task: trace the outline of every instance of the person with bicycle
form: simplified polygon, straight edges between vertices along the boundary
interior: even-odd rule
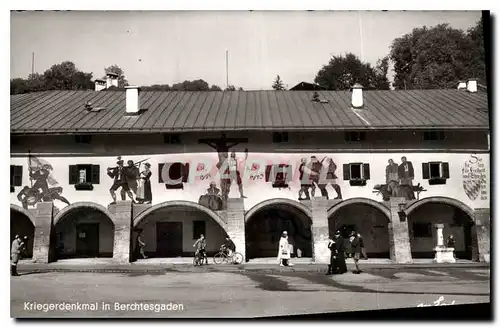
[[[201,263],[203,263],[203,259],[205,259],[206,264],[208,264],[208,258],[206,254],[206,240],[203,234],[201,234],[199,239],[197,240],[193,246],[194,247],[196,248],[195,255],[195,257],[199,257],[201,259]]]
[[[234,243],[228,235],[226,238],[226,243],[221,246],[221,248],[229,258],[233,253],[236,252],[236,247]]]

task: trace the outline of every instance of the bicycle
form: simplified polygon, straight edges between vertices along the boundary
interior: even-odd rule
[[[201,252],[197,252],[199,253],[197,255],[196,253],[193,259],[193,265],[196,266],[202,266],[207,258],[206,254]]]
[[[241,264],[243,261],[243,257],[242,253],[234,252],[230,255],[227,254],[227,252],[224,247],[221,247],[219,252],[214,256],[214,263],[217,264],[221,264],[224,262],[234,264]]]

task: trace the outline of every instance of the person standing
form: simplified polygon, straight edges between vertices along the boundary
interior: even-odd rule
[[[20,259],[20,254],[22,250],[23,244],[23,243],[19,235],[16,235],[15,238],[12,243],[11,250],[11,276],[20,276],[17,272],[17,265]]]
[[[358,234],[357,232],[357,236],[359,241],[360,246],[361,254],[362,255],[364,260],[367,260],[368,258],[365,250],[364,239],[359,232]]]
[[[356,269],[353,273],[357,274],[361,273],[361,271],[358,264],[360,257],[361,250],[360,241],[358,237],[358,234],[354,231],[352,232],[351,233],[350,241],[351,243],[351,247],[354,254],[353,258]]]
[[[330,238],[328,241],[328,247],[330,251],[330,263],[328,266],[328,270],[326,274],[326,275],[330,275],[334,274],[335,270],[335,266],[336,256],[337,252],[336,243],[334,239]]]
[[[288,235],[287,231],[283,231],[282,235],[279,242],[278,255],[278,259],[280,266],[293,266],[293,265],[290,261],[290,246],[288,242]]]
[[[399,166],[391,159],[388,160],[388,164],[386,167],[386,180],[387,190],[390,195],[394,194],[393,193],[394,188],[399,184]]]
[[[142,230],[138,232],[137,239],[137,245],[139,252],[139,253],[142,258],[143,259],[147,259],[147,257],[145,254],[145,248],[146,244],[145,243],[142,239],[141,237],[143,236]]]
[[[335,260],[334,273],[338,274],[342,274],[346,272],[347,272],[347,268],[345,258],[345,253],[344,240],[341,235],[341,231],[336,231],[334,239],[335,241],[335,245],[336,249],[335,254]]]
[[[447,247],[449,248],[453,248],[453,255],[456,260],[455,249],[456,241],[453,235],[451,233],[448,237],[447,242]]]

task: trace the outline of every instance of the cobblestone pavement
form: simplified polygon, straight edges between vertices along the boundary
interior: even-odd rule
[[[360,274],[348,273],[336,276],[326,276],[320,272],[305,272],[286,270],[275,271],[255,270],[226,270],[213,266],[201,268],[174,268],[161,272],[99,273],[49,272],[45,273],[27,272],[21,276],[11,278],[11,317],[18,317],[194,317],[256,317],[314,313],[415,307],[422,303],[431,304],[438,300],[442,303],[466,304],[490,301],[490,272],[488,268],[432,268],[426,269],[368,268]],[[43,310],[50,304],[57,304],[59,308]]]

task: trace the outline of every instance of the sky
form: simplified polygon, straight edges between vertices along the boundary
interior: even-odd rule
[[[105,67],[115,64],[121,67],[131,85],[173,84],[187,80],[203,79],[210,84],[226,87],[226,49],[228,53],[228,84],[248,90],[270,89],[274,79],[279,74],[285,85],[291,87],[302,81],[312,82],[320,68],[327,63],[332,56],[352,52],[365,61],[374,65],[378,59],[388,55],[393,40],[419,27],[448,23],[453,27],[465,30],[474,26],[481,16],[480,11],[406,11],[402,12],[356,11],[232,11],[226,12],[208,11],[96,11],[39,12],[11,12],[11,41],[10,56],[11,78],[28,76],[32,69],[32,53],[34,52],[35,72],[42,73],[52,65],[66,61],[72,61],[80,71],[93,72],[95,78],[103,77]]]

